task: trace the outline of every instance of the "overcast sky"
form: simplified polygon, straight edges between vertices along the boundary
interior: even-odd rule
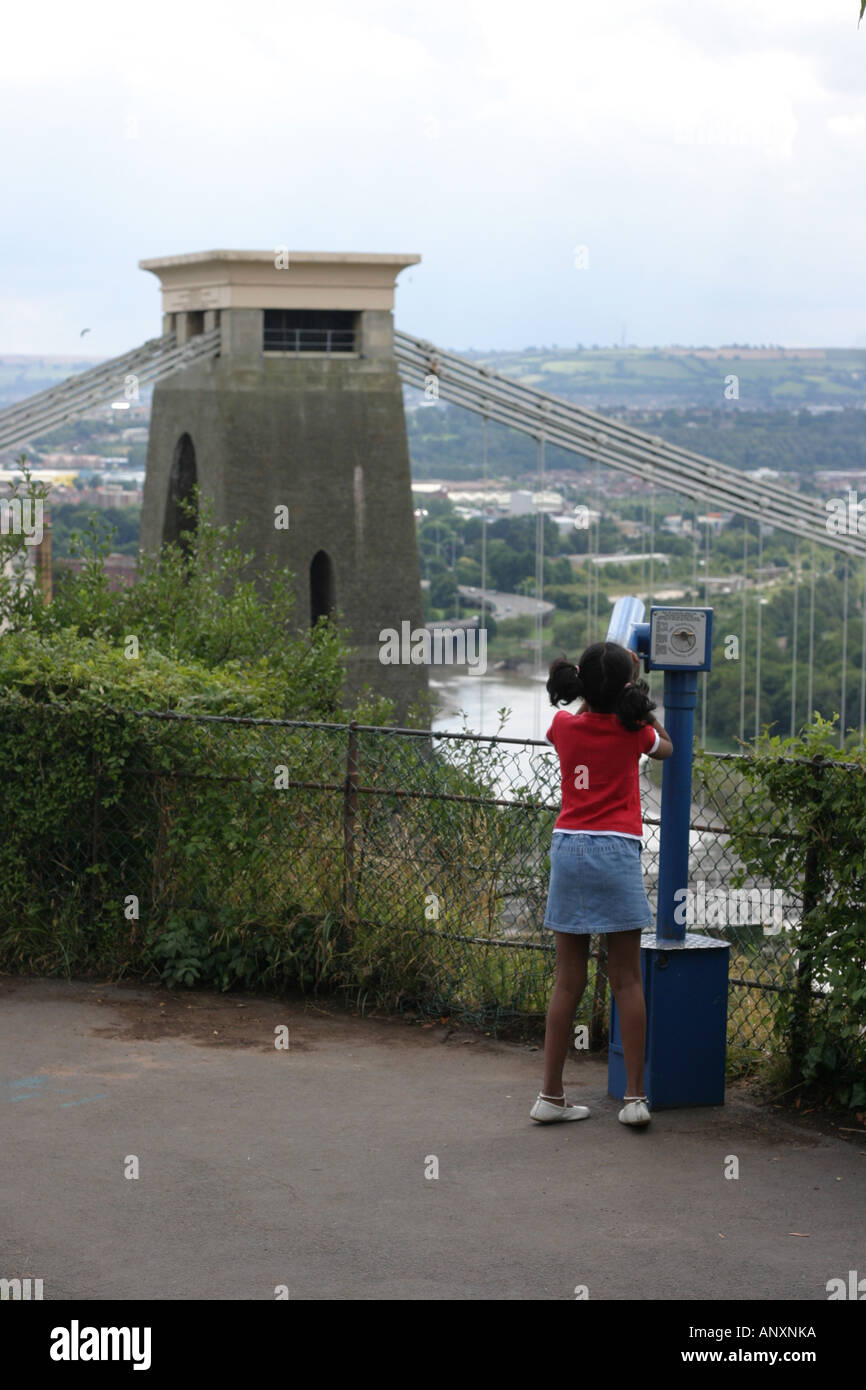
[[[624,0],[350,0],[150,0],[145,4],[47,2],[5,9],[0,59],[3,206],[0,284],[0,353],[117,354],[160,332],[158,281],[136,266],[140,258],[218,248],[418,252],[423,262],[399,277],[397,326],[456,349],[612,343],[660,344],[778,343],[866,347],[863,233],[866,222],[866,22],[857,30],[858,0]]]

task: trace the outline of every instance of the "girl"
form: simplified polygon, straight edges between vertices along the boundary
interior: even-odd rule
[[[574,1016],[586,985],[589,939],[592,932],[608,934],[608,973],[619,1016],[626,1073],[626,1092],[618,1120],[629,1125],[645,1126],[651,1120],[643,1085],[646,1020],[640,961],[640,931],[654,924],[641,873],[642,828],[638,768],[641,754],[660,760],[673,754],[672,741],[654,717],[646,683],[639,679],[639,657],[619,644],[608,642],[589,645],[576,664],[557,658],[550,667],[547,689],[553,707],[583,700],[575,712],[558,709],[546,736],[559,755],[562,780],[562,809],[556,821],[551,852],[551,876],[544,925],[556,932],[556,975],[546,1023],[544,1087],[529,1113],[539,1123],[584,1119],[590,1114],[587,1107],[565,1103],[562,1071],[571,1041]]]

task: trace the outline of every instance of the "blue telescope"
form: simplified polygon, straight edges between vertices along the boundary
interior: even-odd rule
[[[634,651],[644,661],[644,669],[664,671],[664,722],[675,750],[663,767],[656,933],[645,932],[641,943],[642,967],[647,1007],[646,1091],[650,1104],[656,1109],[724,1103],[729,943],[686,929],[683,896],[688,887],[694,726],[698,673],[711,669],[713,609],[651,606],[649,621],[645,621],[645,604],[635,597],[623,597],[615,603],[606,638]],[[612,999],[608,1087],[611,1095],[621,1099],[625,1089],[625,1068],[615,1003]]]

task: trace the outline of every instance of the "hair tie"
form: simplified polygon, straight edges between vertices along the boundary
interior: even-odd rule
[[[630,688],[633,686],[633,682],[629,681],[630,682],[627,682],[623,688],[626,689]]]
[[[579,673],[579,667],[577,664],[573,664],[573,668],[578,675]]]

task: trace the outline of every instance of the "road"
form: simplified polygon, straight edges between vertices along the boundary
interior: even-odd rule
[[[576,1057],[570,1062],[569,1096],[592,1107],[590,1120],[556,1127],[534,1126],[527,1114],[540,1084],[540,1052],[466,1031],[351,1015],[325,1001],[293,1002],[171,993],[156,988],[13,980],[0,982],[0,1038],[3,1058],[0,1276],[42,1278],[45,1299],[272,1299],[281,1285],[293,1300],[572,1300],[581,1285],[592,1299],[826,1299],[826,1281],[863,1267],[865,1145],[810,1131],[736,1094],[720,1109],[658,1112],[646,1133],[619,1125],[602,1061]],[[288,1049],[275,1049],[276,1028],[288,1027]],[[738,1158],[739,1179],[725,1179],[731,1156]]]
[[[495,619],[528,615],[534,616],[539,609],[545,615],[555,611],[555,605],[546,601],[541,601],[520,595],[486,590],[485,601]],[[482,593],[480,588],[469,586],[457,586],[460,596],[470,602],[478,603],[480,612]]]

